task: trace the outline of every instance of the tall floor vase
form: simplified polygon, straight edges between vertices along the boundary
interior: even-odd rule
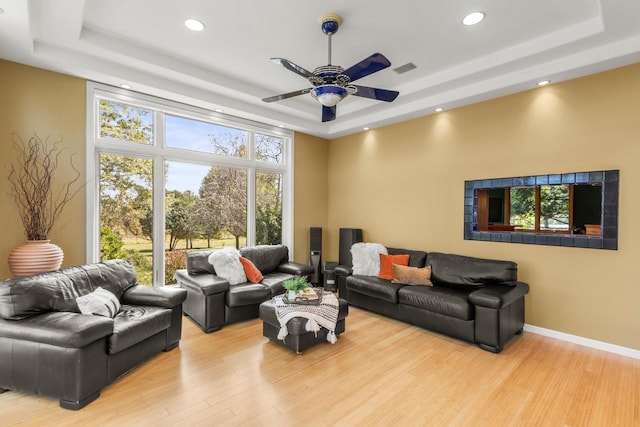
[[[51,271],[59,269],[62,263],[64,255],[62,249],[48,240],[27,240],[26,243],[14,249],[9,256],[9,263],[10,269],[14,277],[31,275],[42,272]]]

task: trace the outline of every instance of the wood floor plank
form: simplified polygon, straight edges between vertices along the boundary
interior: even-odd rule
[[[347,329],[335,345],[321,343],[300,355],[262,337],[262,324],[258,319],[228,326],[213,334],[204,334],[188,318],[184,319],[183,338],[178,349],[160,354],[104,389],[99,399],[78,412],[60,409],[57,401],[10,391],[0,395],[0,424],[68,426],[90,425],[137,426],[308,426],[416,426],[477,426],[566,425],[579,426],[640,425],[640,361],[529,333],[516,337],[499,355],[486,352],[473,345],[352,307],[347,322]]]

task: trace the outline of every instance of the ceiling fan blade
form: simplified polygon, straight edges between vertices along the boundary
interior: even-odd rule
[[[391,102],[395,100],[400,93],[397,91],[388,90],[357,85],[353,85],[358,89],[353,95],[382,101]]]
[[[313,89],[311,88],[307,88],[300,90],[296,91],[278,95],[265,98],[262,99],[262,101],[267,102],[271,102],[278,101],[301,95],[308,93]]]
[[[328,107],[323,105],[322,110],[322,122],[326,122],[335,120],[336,116],[336,112],[337,110],[336,106]]]
[[[383,55],[379,53],[375,53],[347,69],[342,73],[350,77],[352,82],[369,75],[386,68],[391,65],[390,61]]]
[[[286,59],[282,58],[271,58],[272,61],[297,74],[307,79],[316,77],[314,74],[292,62]]]

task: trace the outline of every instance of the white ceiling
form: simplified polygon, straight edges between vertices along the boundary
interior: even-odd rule
[[[466,0],[448,1],[424,0],[327,0],[321,1],[277,0],[0,0],[0,58],[114,85],[128,83],[137,91],[214,109],[221,108],[226,113],[323,137],[332,138],[432,113],[435,107],[452,108],[532,88],[541,79],[557,82],[640,61],[640,0]],[[381,52],[392,62],[392,67],[359,80],[358,84],[400,91],[400,95],[392,104],[351,96],[339,103],[336,121],[321,123],[321,105],[308,94],[275,103],[263,103],[260,98],[310,87],[305,79],[271,62],[269,57],[283,57],[309,70],[327,63],[327,37],[322,33],[318,19],[326,13],[338,13],[345,20],[333,40],[333,63],[347,68],[375,52]],[[464,15],[477,9],[486,13],[486,19],[475,27],[465,27],[460,22]],[[196,17],[205,23],[207,29],[198,33],[187,30],[183,24],[186,17]],[[391,69],[412,61],[418,68],[400,75]]]

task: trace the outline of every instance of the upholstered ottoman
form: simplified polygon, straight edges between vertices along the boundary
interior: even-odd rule
[[[321,326],[318,332],[309,332],[306,328],[308,319],[304,317],[295,317],[288,321],[287,326],[288,335],[282,340],[277,338],[280,331],[280,324],[276,313],[276,309],[272,298],[262,303],[259,308],[259,316],[263,323],[263,336],[271,340],[279,343],[289,348],[299,354],[303,351],[319,343],[328,342],[327,336],[330,331]],[[338,298],[338,317],[335,330],[336,337],[346,331],[345,321],[348,314],[348,304],[346,300]]]

